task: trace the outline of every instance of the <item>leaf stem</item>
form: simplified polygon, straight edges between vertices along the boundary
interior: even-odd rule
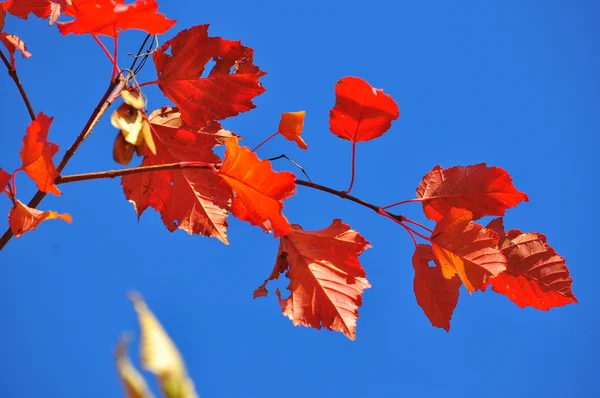
[[[258,145],[253,149],[252,148],[251,152],[254,152],[267,142],[279,134],[279,132],[276,132],[264,140]]]
[[[154,80],[156,81],[151,81],[142,83],[137,86],[139,88],[150,85],[157,84],[158,84],[158,80]]]
[[[31,121],[35,120],[35,113],[23,86],[18,76],[16,69],[13,69],[9,61],[6,57],[2,51],[0,51],[0,57],[5,65],[8,71],[9,76],[11,77],[15,84],[23,100],[29,114]]]
[[[343,192],[348,193],[352,190],[354,182],[355,176],[355,161],[356,147],[356,143],[354,140],[352,143],[352,150],[351,169],[351,181],[349,187],[346,191]]]
[[[60,174],[81,144],[89,135],[111,104],[114,99],[120,92],[123,88],[125,83],[125,79],[119,78],[116,80],[112,81],[101,99],[90,116],[86,124],[72,145],[68,148],[56,169]],[[29,202],[28,206],[33,208],[37,207],[42,200],[47,194],[39,190]],[[0,238],[0,249],[1,251],[14,235],[9,227]]]

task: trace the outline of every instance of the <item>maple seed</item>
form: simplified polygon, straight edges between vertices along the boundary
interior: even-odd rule
[[[141,156],[147,147],[153,154],[157,154],[149,123],[142,110],[145,106],[145,102],[142,96],[138,93],[130,91],[123,91],[121,95],[124,101],[119,107],[111,116],[111,122],[113,126],[120,129],[115,141],[113,149],[113,159],[121,165],[128,165],[132,159],[134,150]]]

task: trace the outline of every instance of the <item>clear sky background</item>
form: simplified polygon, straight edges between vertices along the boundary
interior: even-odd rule
[[[598,148],[600,92],[600,3],[593,1],[397,1],[211,2],[182,0],[160,2],[160,11],[179,22],[161,41],[192,25],[210,23],[210,34],[238,40],[255,49],[256,63],[268,73],[262,80],[267,92],[256,99],[257,109],[224,122],[224,126],[245,137],[243,143],[252,147],[276,130],[281,111],[307,110],[304,137],[311,149],[303,151],[279,137],[258,150],[263,159],[285,153],[304,166],[314,181],[344,190],[349,182],[350,144],[328,132],[328,113],[334,102],[334,83],[346,75],[360,76],[395,98],[402,114],[382,138],[358,145],[355,195],[381,205],[413,197],[420,178],[436,164],[447,167],[485,162],[508,169],[517,188],[529,195],[531,201],[507,212],[506,227],[544,233],[553,247],[567,259],[579,304],[543,311],[520,309],[506,298],[491,292],[468,295],[463,287],[449,333],[432,327],[413,297],[412,241],[401,227],[367,209],[303,186],[286,204],[285,216],[309,230],[327,227],[333,218],[342,218],[375,246],[360,257],[373,288],[364,293],[355,343],[336,332],[297,327],[281,314],[275,295],[252,301],[252,291],[271,273],[279,242],[249,224],[230,219],[230,247],[214,239],[167,231],[154,210],[148,210],[138,223],[132,205],[126,201],[118,179],[62,185],[63,197],[46,197],[41,207],[72,214],[73,224],[50,220],[33,232],[12,240],[0,254],[0,397],[122,397],[112,351],[121,332],[131,330],[137,336],[137,320],[125,292],[134,288],[142,294],[181,350],[201,397],[477,397],[580,397],[600,394],[598,280],[596,203],[599,193],[594,161]],[[108,84],[111,65],[90,36],[63,36],[40,19],[21,20],[8,16],[5,30],[22,36],[34,57],[16,63],[35,110],[55,117],[49,136],[64,151],[77,135]],[[0,166],[11,171],[19,165],[18,151],[29,119],[12,81],[0,72]],[[106,117],[64,171],[68,174],[119,168],[110,155],[116,132]],[[127,52],[136,52],[145,34],[135,31],[122,36],[121,65],[128,67]],[[27,202],[35,189],[23,174],[18,177],[19,198]],[[150,109],[169,104],[155,87],[149,87]],[[396,209],[414,219],[425,221],[418,203]],[[154,80],[154,66],[148,63],[139,81]],[[0,197],[0,213],[8,214],[10,201]],[[288,285],[286,279],[270,285],[270,292]],[[289,169],[284,161],[275,168]]]

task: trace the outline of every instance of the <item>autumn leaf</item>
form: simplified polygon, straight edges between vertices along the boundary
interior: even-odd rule
[[[362,292],[371,286],[366,278],[366,274],[358,260],[361,253],[372,246],[359,234],[339,219],[335,219],[329,227],[318,231],[305,231],[298,225],[293,225],[293,233],[281,238],[277,260],[272,274],[255,292],[254,297],[267,295],[266,285],[269,280],[277,279],[281,273],[285,272],[290,281],[288,288],[291,292],[289,298],[281,299],[278,289],[276,292],[284,315],[291,319],[294,324],[339,331],[352,340],[356,338],[356,324],[358,316],[358,307],[362,305]]]
[[[48,132],[53,119],[40,112],[34,121],[29,124],[23,141],[23,145],[20,154],[22,165],[21,169],[35,182],[39,190],[48,193],[52,193],[56,195],[61,195],[61,194],[54,182],[59,174],[53,163],[52,158],[57,152],[59,148],[56,144],[52,143],[47,140]]]
[[[153,126],[159,125],[164,127],[173,129],[188,128],[181,116],[181,113],[177,107],[166,106],[161,108],[153,113],[155,115],[160,114],[160,119],[153,117]],[[234,137],[241,137],[228,130],[222,128],[221,124],[215,120],[207,123],[205,127],[199,130],[194,130],[196,134],[208,136],[214,141],[214,145],[223,145],[230,139]]]
[[[282,212],[284,200],[292,196],[295,192],[295,175],[289,172],[274,172],[269,161],[261,160],[246,147],[240,147],[236,139],[231,139],[226,144],[225,161],[218,173],[234,192],[233,202],[231,206],[231,213],[238,218],[260,227],[267,232],[273,229],[275,237],[284,236],[292,232],[292,228]]]
[[[12,70],[16,70],[15,63],[15,52],[19,51],[25,59],[31,57],[31,55],[27,50],[26,46],[22,40],[15,35],[9,34],[2,31],[5,22],[6,10],[11,6],[12,2],[6,2],[4,3],[0,3],[0,40],[7,49],[9,53],[10,63]]]
[[[392,98],[380,89],[375,89],[362,79],[357,77],[344,77],[336,83],[335,88],[336,99],[334,107],[330,112],[330,129],[333,133],[341,138],[354,142],[369,141],[382,135],[391,127],[391,122],[399,117],[399,111],[398,106]]]
[[[18,237],[25,233],[33,230],[39,226],[39,224],[46,220],[58,218],[71,223],[72,219],[69,214],[59,214],[53,211],[43,211],[32,208],[29,207],[18,200],[15,200],[14,207],[10,210],[8,218],[10,228],[14,235]]]
[[[71,21],[57,23],[60,34],[87,34],[104,35],[115,38],[125,30],[134,29],[141,30],[151,35],[164,33],[174,25],[176,21],[167,19],[163,14],[157,13],[158,7],[156,0],[138,0],[130,4],[124,4],[126,0],[80,0],[75,3],[70,14],[76,18]]]
[[[160,383],[162,390],[166,398],[198,398],[193,382],[189,377],[182,357],[177,348],[160,323],[138,294],[132,293],[130,297],[134,304],[134,307],[137,313],[140,326],[141,338],[140,347],[141,363],[143,367],[156,375]]]
[[[279,124],[278,133],[285,137],[287,139],[294,142],[302,149],[306,150],[308,147],[304,140],[299,136],[301,135],[304,123],[305,111],[299,111],[297,112],[290,112],[282,113],[281,119]]]
[[[414,290],[418,305],[422,308],[432,325],[449,331],[451,318],[458,301],[461,282],[457,276],[447,279],[443,276],[440,265],[436,264],[436,267],[430,267],[428,263],[436,260],[431,246],[421,244],[416,247],[412,260],[415,272],[414,283]]]
[[[5,2],[7,11],[16,17],[27,20],[30,13],[32,13],[36,16],[43,19],[49,18],[49,23],[50,25],[54,24],[63,11],[65,10],[67,6],[72,4],[71,0],[10,0]]]
[[[515,188],[507,171],[497,167],[487,167],[485,163],[471,166],[457,166],[447,169],[443,169],[438,165],[424,176],[416,191],[418,198],[422,198],[423,209],[427,217],[438,222],[453,207],[461,208],[471,211],[474,220],[491,215],[502,216],[508,208],[513,207],[522,201],[529,201],[528,196]]]
[[[11,174],[7,173],[7,172],[0,168],[0,194],[5,193],[5,189],[9,188],[8,187],[9,182],[11,178]]]
[[[117,345],[116,354],[117,371],[125,390],[125,398],[153,398],[153,394],[151,392],[144,379],[131,362],[127,354],[126,338],[122,337]]]
[[[542,310],[578,302],[572,291],[572,281],[564,258],[557,254],[553,248],[547,244],[547,240],[545,236],[537,232],[527,233],[514,229],[507,232],[501,240],[499,246],[507,260],[507,270],[489,281],[495,292],[503,294],[520,307],[530,306]]]
[[[464,209],[452,208],[437,224],[431,236],[434,254],[441,268],[444,278],[449,279],[458,274],[469,292],[482,289],[487,281],[501,273],[506,269],[506,259],[498,247],[498,236],[493,230],[483,228],[480,224],[472,223],[472,213]]]
[[[195,168],[162,170],[128,175],[121,178],[126,199],[133,203],[139,218],[148,207],[152,207],[159,212],[167,229],[172,232],[179,228],[189,233],[215,237],[228,245],[226,229],[227,225],[226,219],[232,197],[232,191],[215,172],[207,168]],[[189,162],[212,164],[222,162],[212,149],[218,140],[211,133],[220,134],[220,126],[207,127],[200,130],[191,128],[183,123],[173,123],[172,114],[163,114],[160,108],[149,116],[150,123],[157,136],[156,145],[156,156],[148,151],[142,162],[141,166],[161,165],[170,163]]]
[[[255,108],[252,99],[265,91],[258,79],[266,74],[253,64],[253,49],[241,45],[241,41],[232,41],[208,36],[208,25],[200,25],[180,32],[172,39],[163,44],[153,55],[158,77],[158,84],[163,93],[177,105],[185,122],[191,126],[204,127],[208,121],[221,120]],[[210,59],[216,62],[210,71],[204,71]],[[171,56],[166,53],[170,50]]]

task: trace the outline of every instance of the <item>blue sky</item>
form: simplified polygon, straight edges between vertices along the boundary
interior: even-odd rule
[[[355,195],[381,205],[413,197],[421,177],[436,164],[446,167],[487,162],[509,170],[517,188],[529,195],[531,201],[507,212],[506,227],[545,233],[550,244],[567,259],[579,303],[547,312],[518,308],[505,297],[491,293],[468,295],[463,288],[449,333],[432,327],[416,303],[412,289],[412,242],[403,229],[370,211],[324,193],[298,187],[298,193],[286,203],[286,217],[308,229],[321,229],[338,217],[365,236],[374,247],[360,257],[373,287],[364,293],[355,343],[335,332],[296,327],[281,314],[275,295],[252,301],[252,292],[273,269],[278,242],[251,225],[231,219],[229,233],[231,246],[180,231],[170,234],[151,209],[138,222],[116,179],[62,185],[63,197],[46,197],[41,207],[71,213],[73,224],[53,220],[19,239],[13,239],[0,256],[0,397],[122,397],[112,353],[121,331],[138,331],[135,314],[125,295],[129,289],[138,289],[178,345],[202,397],[413,397],[478,395],[487,397],[592,396],[600,391],[597,329],[600,323],[597,288],[600,272],[591,249],[597,246],[595,206],[599,191],[592,163],[598,146],[600,93],[599,2],[587,1],[441,1],[399,2],[395,1],[205,2],[162,1],[160,11],[179,22],[166,37],[192,25],[210,23],[210,34],[238,40],[255,49],[256,64],[269,73],[261,80],[268,91],[256,100],[256,110],[223,122],[252,147],[276,130],[280,112],[307,110],[304,137],[310,148],[304,152],[279,137],[261,148],[258,155],[265,158],[285,153],[304,166],[314,181],[344,190],[349,182],[350,144],[328,132],[328,113],[334,102],[334,83],[345,75],[360,76],[395,98],[402,114],[382,138],[358,145]],[[35,110],[55,117],[49,137],[64,150],[73,140],[107,86],[112,67],[90,37],[62,36],[42,20],[23,21],[8,17],[5,30],[22,36],[34,57],[16,63]],[[10,171],[19,165],[18,152],[29,118],[10,79],[0,73],[2,128],[0,166]],[[68,174],[118,168],[111,155],[115,131],[106,117],[64,171]],[[120,43],[122,64],[129,65],[126,54],[137,50],[144,33],[126,33]],[[19,197],[26,202],[35,190],[23,175],[18,176]],[[418,203],[396,209],[416,220],[425,221]],[[155,87],[148,87],[151,108],[169,104]],[[153,80],[154,68],[149,63],[139,81]],[[8,213],[10,201],[0,197],[0,212]],[[286,280],[271,285],[270,291],[287,286]]]

